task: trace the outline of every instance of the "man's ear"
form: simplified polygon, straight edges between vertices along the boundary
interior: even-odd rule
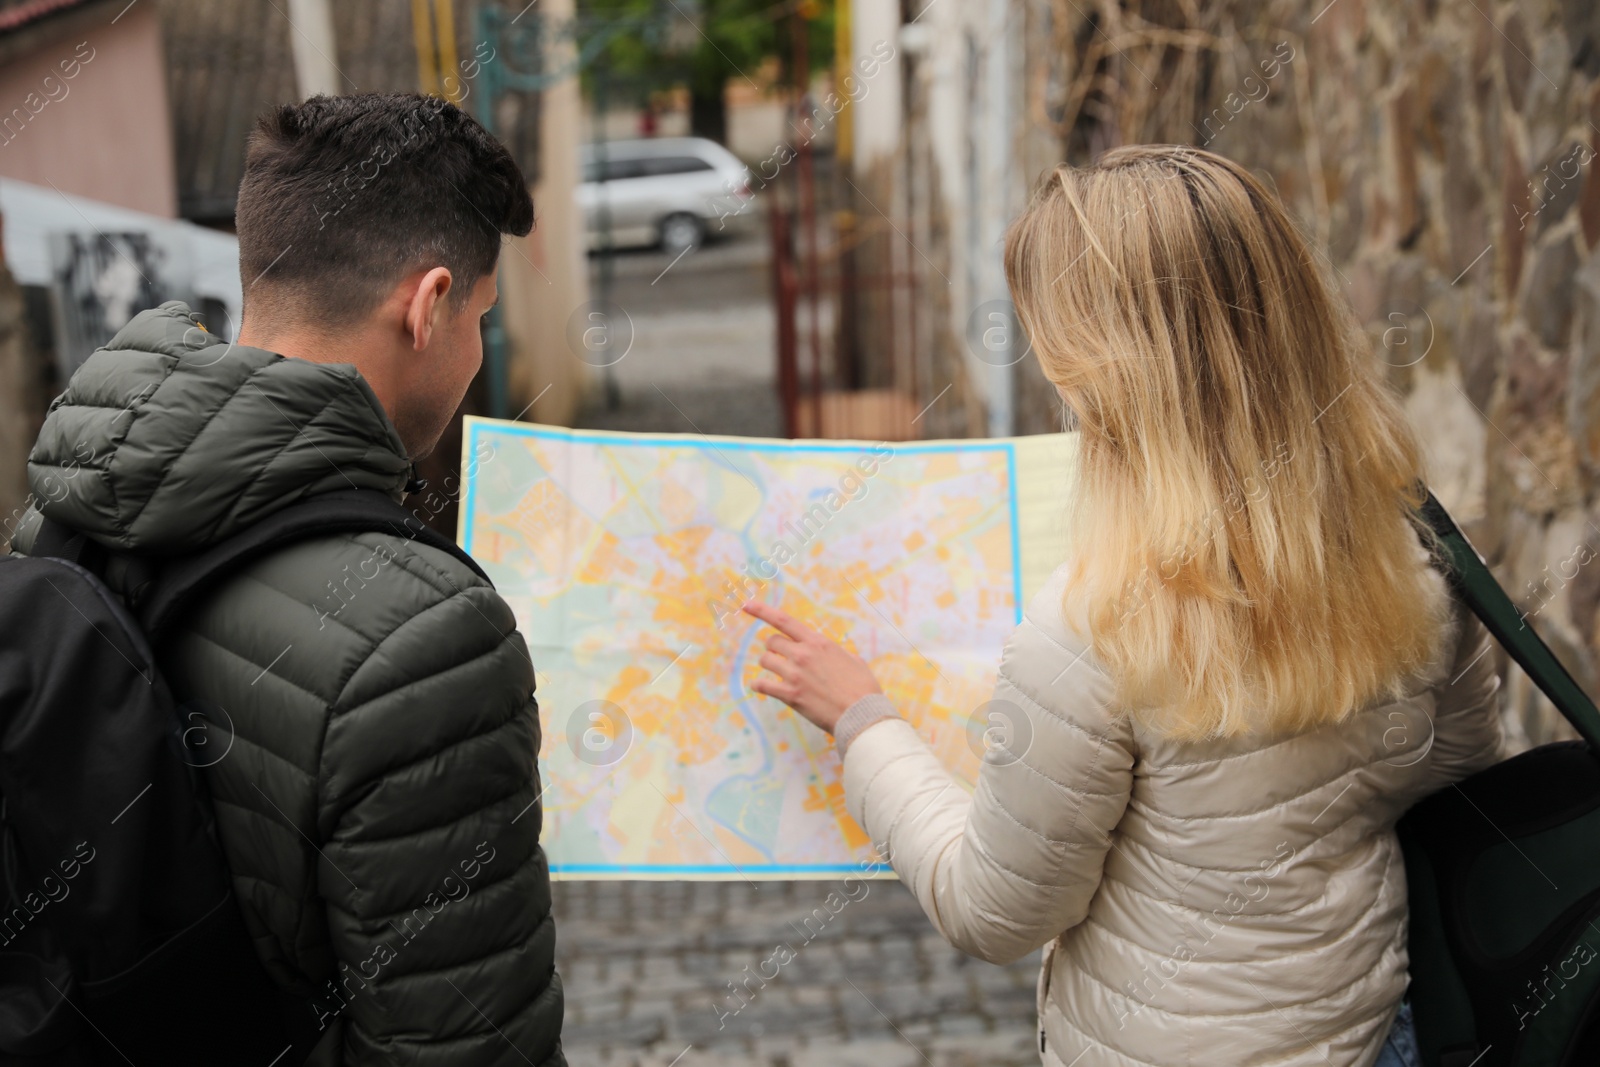
[[[446,267],[435,267],[423,275],[412,295],[405,319],[406,329],[412,340],[412,347],[416,352],[425,349],[430,342],[432,333],[444,308],[444,302],[453,282],[451,273]]]

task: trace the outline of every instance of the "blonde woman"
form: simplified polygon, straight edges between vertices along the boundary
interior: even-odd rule
[[[1039,1046],[1045,1064],[1086,1067],[1247,1064],[1365,1067],[1416,1062],[1408,1011],[1405,877],[1393,824],[1414,801],[1499,759],[1497,681],[1482,625],[1452,599],[1408,518],[1423,472],[1417,441],[1379,375],[1366,337],[1274,195],[1246,170],[1209,152],[1144,145],[1112,151],[1090,168],[1058,167],[1007,236],[1006,272],[1020,318],[1045,373],[1075,416],[1080,437],[1069,559],[1032,601],[1003,653],[995,699],[1016,709],[1018,750],[990,749],[973,794],[959,789],[857,657],[777,608],[753,602],[745,610],[774,627],[754,685],[833,734],[843,755],[846,804],[953,946],[999,964],[1044,947],[1038,990]]]

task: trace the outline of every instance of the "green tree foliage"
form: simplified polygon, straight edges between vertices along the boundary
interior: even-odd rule
[[[785,82],[793,81],[795,15],[802,15],[807,32],[807,64],[813,72],[833,62],[834,8],[830,0],[583,0],[579,9],[579,35],[603,34],[608,39],[585,77],[591,93],[603,93],[609,102],[621,96],[641,105],[652,92],[682,84],[690,93],[692,133],[726,142],[725,89],[731,80],[753,78],[769,57],[778,57]]]

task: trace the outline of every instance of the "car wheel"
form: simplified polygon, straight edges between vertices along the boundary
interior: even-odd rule
[[[677,213],[666,217],[660,224],[660,240],[663,250],[669,254],[678,255],[703,243],[705,235],[701,221],[691,214]]]

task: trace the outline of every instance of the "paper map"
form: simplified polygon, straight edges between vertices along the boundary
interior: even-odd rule
[[[763,598],[842,640],[870,664],[891,700],[969,789],[979,767],[985,719],[975,714],[990,698],[1003,643],[1020,619],[1022,605],[1062,558],[1061,529],[1071,436],[893,443],[619,434],[469,418],[464,435],[460,543],[479,560],[514,611],[535,667],[542,727],[543,840],[555,878],[806,878],[861,871],[872,844],[844,810],[839,761],[830,738],[775,700],[750,691],[767,628],[736,609],[749,597]]]

